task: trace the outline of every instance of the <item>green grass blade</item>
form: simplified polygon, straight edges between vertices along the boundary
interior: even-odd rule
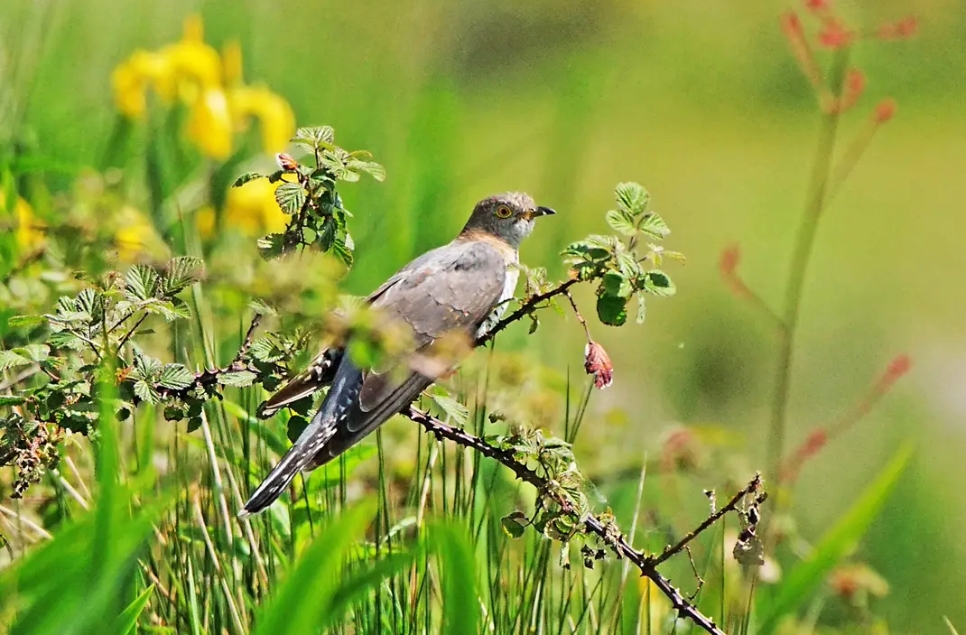
[[[265,607],[256,624],[255,635],[269,635],[282,632],[303,633],[315,632],[320,623],[332,621],[335,617],[330,610],[336,597],[345,585],[341,573],[344,559],[356,542],[363,537],[364,531],[374,517],[375,505],[373,501],[368,501],[346,512],[323,529],[310,547],[300,556],[298,564]]]
[[[767,606],[758,633],[765,634],[773,632],[780,619],[796,609],[807,600],[824,579],[825,575],[849,553],[864,534],[894,488],[907,463],[912,452],[911,446],[903,446],[894,456],[848,511],[822,538],[816,546],[811,558],[791,570]]]
[[[957,630],[947,616],[943,616],[943,619],[949,630],[952,635],[959,635]]]
[[[143,592],[129,605],[124,610],[117,618],[113,632],[123,635],[130,635],[135,632],[137,621],[140,615],[146,606],[149,599],[154,590],[154,585],[151,585]]]
[[[476,564],[472,547],[466,534],[460,527],[450,524],[437,524],[431,527],[430,537],[438,557],[441,571],[443,607],[443,622],[442,635],[462,635],[479,632],[480,612],[480,602],[477,590]]]

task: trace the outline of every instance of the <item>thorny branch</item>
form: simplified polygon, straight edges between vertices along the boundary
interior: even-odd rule
[[[580,518],[587,532],[600,538],[620,558],[626,558],[638,568],[642,577],[647,577],[668,598],[679,615],[690,620],[706,632],[715,635],[726,635],[711,619],[702,613],[665,577],[656,568],[669,558],[687,549],[690,542],[728,512],[737,510],[740,503],[749,495],[754,495],[756,503],[764,502],[761,474],[756,474],[746,487],[740,491],[723,507],[712,514],[708,518],[676,544],[668,547],[659,556],[649,556],[635,549],[612,522],[605,522],[592,513]],[[554,490],[548,480],[514,458],[512,451],[491,445],[484,440],[461,429],[449,425],[437,418],[410,406],[402,413],[440,439],[444,438],[499,462],[511,470],[517,478],[535,487],[543,493],[554,495]],[[557,504],[567,513],[580,516],[565,496],[555,496]]]
[[[534,295],[524,301],[520,307],[502,319],[492,328],[476,339],[475,346],[479,347],[487,343],[508,326],[537,310],[540,304],[557,296],[567,293],[571,287],[581,281],[579,278],[571,278],[559,284],[555,287],[543,293]]]
[[[250,365],[248,355],[254,339],[255,332],[261,321],[262,315],[256,312],[247,330],[241,346],[229,366],[211,369],[206,369],[195,374],[194,381],[183,389],[170,389],[162,387],[156,388],[163,397],[177,397],[184,398],[198,387],[204,388],[216,384],[220,376],[233,372],[248,370],[255,371]]]

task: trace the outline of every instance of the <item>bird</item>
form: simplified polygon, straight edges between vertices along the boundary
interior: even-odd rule
[[[245,517],[263,511],[283,493],[298,473],[308,472],[334,459],[409,405],[444,372],[430,364],[415,363],[417,359],[428,357],[452,335],[478,338],[497,324],[513,298],[519,274],[519,246],[532,233],[536,218],[557,213],[551,208],[537,205],[528,193],[510,192],[486,197],[475,205],[462,231],[450,243],[428,251],[400,269],[366,299],[371,309],[387,320],[409,331],[408,354],[398,358],[389,368],[360,368],[346,351],[351,343],[351,333],[345,342],[325,348],[308,367],[262,404],[258,416],[265,418],[327,386],[331,386],[308,425],[249,498],[238,516]]]

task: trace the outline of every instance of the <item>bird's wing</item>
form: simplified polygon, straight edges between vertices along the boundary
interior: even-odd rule
[[[501,249],[485,241],[456,241],[425,254],[405,267],[372,295],[372,304],[385,316],[406,324],[413,330],[415,353],[431,353],[434,343],[447,334],[456,331],[472,332],[494,308],[503,293],[506,276],[507,256]],[[258,513],[276,499],[299,471],[326,463],[356,443],[393,415],[399,412],[436,379],[405,365],[378,373],[357,368],[347,356],[343,354],[332,380],[332,387],[312,420],[295,443],[252,495],[242,514]]]
[[[265,401],[260,404],[257,415],[261,418],[270,418],[283,408],[309,396],[332,383],[339,363],[344,352],[344,348],[340,346],[329,346],[322,349],[307,368],[293,377]],[[367,298],[368,303],[373,304],[390,289],[413,272],[422,268],[428,260],[431,260],[435,252],[431,251],[416,259],[391,277]]]
[[[413,330],[416,356],[432,358],[442,337],[455,332],[472,336],[479,324],[491,313],[503,294],[507,271],[507,254],[485,241],[456,242],[429,253],[427,258],[387,289],[373,302],[373,306],[389,317],[405,322]],[[429,372],[424,366],[402,362],[400,366],[377,372],[361,372],[358,396],[343,412],[336,423],[334,432],[312,462],[312,468],[324,464],[356,443],[389,418],[403,409],[437,378],[438,373]],[[447,359],[438,367],[447,368],[452,365],[452,359]],[[445,357],[451,353],[445,349],[441,354]]]
[[[259,406],[258,414],[259,418],[269,418],[283,408],[311,395],[332,382],[336,370],[344,352],[342,347],[325,347],[313,360],[307,369],[292,378],[280,389]]]

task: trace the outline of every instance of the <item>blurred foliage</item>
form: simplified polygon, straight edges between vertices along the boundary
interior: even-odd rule
[[[205,48],[197,21],[176,35],[192,4],[176,1],[159,14],[138,3],[12,0],[0,7],[4,53],[0,67],[0,178],[0,336],[3,350],[30,357],[39,331],[5,326],[12,316],[52,312],[60,296],[75,297],[89,281],[135,262],[160,270],[175,255],[205,259],[205,283],[183,292],[193,318],[170,323],[170,342],[145,332],[145,353],[190,368],[216,368],[241,346],[251,296],[265,299],[268,330],[320,332],[323,312],[336,304],[342,264],[307,252],[296,262],[262,261],[250,238],[282,231],[288,220],[274,198],[283,180],[228,187],[241,171],[273,172],[265,139],[265,112],[284,113],[271,99],[241,117],[223,109],[243,65],[288,98],[301,120],[335,122],[343,139],[371,148],[393,173],[392,186],[345,192],[360,255],[343,289],[366,290],[404,259],[451,236],[463,213],[447,212],[486,191],[527,186],[553,201],[566,219],[525,248],[525,261],[548,261],[552,277],[564,271],[552,256],[573,237],[597,230],[605,187],[632,169],[662,194],[667,216],[685,228],[677,245],[691,256],[677,301],[652,315],[645,337],[605,329],[601,337],[620,372],[614,387],[590,404],[559,400],[569,381],[522,353],[525,329],[511,329],[491,356],[474,355],[447,397],[463,399],[469,412],[441,409],[479,427],[493,408],[513,419],[566,427],[578,411],[587,420],[575,451],[613,510],[655,550],[708,509],[697,488],[734,479],[760,460],[760,404],[770,384],[770,324],[722,298],[713,261],[723,245],[739,236],[745,245],[743,276],[769,301],[779,297],[793,214],[811,148],[813,92],[797,72],[775,20],[787,3],[753,2],[732,6],[584,3],[299,6],[299,19],[264,3],[205,3],[207,37],[221,46],[218,96],[201,103],[195,80],[182,76],[185,93],[165,102],[161,84],[143,74],[145,114],[133,119],[110,109],[111,68],[134,70],[132,50],[169,65],[173,48]],[[957,114],[966,72],[966,12],[953,2],[841,5],[870,35],[916,10],[923,36],[904,46],[855,48],[852,58],[869,76],[860,104],[893,93],[901,107],[829,211],[810,269],[791,417],[795,443],[813,423],[833,419],[900,346],[917,355],[916,391],[897,394],[867,421],[813,460],[796,485],[788,515],[775,521],[785,539],[763,570],[759,591],[785,579],[852,510],[900,434],[924,438],[866,541],[827,571],[782,630],[883,632],[882,615],[896,632],[942,629],[938,614],[962,629],[961,475],[960,392],[963,289],[947,283],[959,273],[964,130]],[[134,576],[111,579],[120,600],[97,619],[142,611],[141,624],[181,624],[180,632],[244,632],[233,624],[230,586],[260,598],[319,532],[318,519],[364,489],[380,495],[377,529],[365,536],[365,558],[406,553],[423,490],[426,515],[446,515],[472,529],[480,594],[490,599],[488,619],[511,630],[547,621],[554,606],[589,606],[603,633],[676,628],[665,601],[644,581],[621,584],[618,567],[563,573],[532,532],[502,550],[500,519],[529,500],[496,470],[389,425],[381,436],[388,471],[373,472],[372,445],[306,482],[302,501],[259,520],[257,540],[222,517],[221,508],[285,446],[286,416],[266,424],[250,415],[260,395],[230,387],[225,400],[208,402],[192,436],[159,426],[160,447],[151,449],[157,411],[147,404],[122,426],[121,477],[157,463],[177,498]],[[33,497],[0,513],[1,565],[37,553],[36,579],[53,585],[52,567],[89,562],[79,554],[40,556],[46,544],[88,553],[95,532],[69,533],[95,488],[88,441],[70,437]],[[727,555],[736,536],[729,529],[694,547],[705,611],[745,610],[743,571]],[[1,593],[0,632],[28,597],[66,597],[50,632],[68,632],[75,599],[103,584],[85,569],[52,592],[20,583],[21,597]],[[374,592],[346,614],[358,632],[399,631],[407,609]],[[575,331],[555,324],[530,340],[551,369],[579,364]],[[437,590],[429,552],[417,552],[415,569],[383,582],[423,599]],[[300,369],[309,362],[310,342],[263,342],[265,353]],[[595,588],[617,591],[631,609],[609,621],[613,607]],[[930,276],[896,261],[909,254],[929,254]],[[81,618],[77,631],[115,632],[114,623]],[[437,607],[427,609],[424,623],[443,623]],[[640,455],[648,449],[647,478],[640,478]],[[694,574],[684,565],[674,579],[690,580]],[[241,32],[245,63],[232,39]],[[822,65],[834,52],[819,50]]]

